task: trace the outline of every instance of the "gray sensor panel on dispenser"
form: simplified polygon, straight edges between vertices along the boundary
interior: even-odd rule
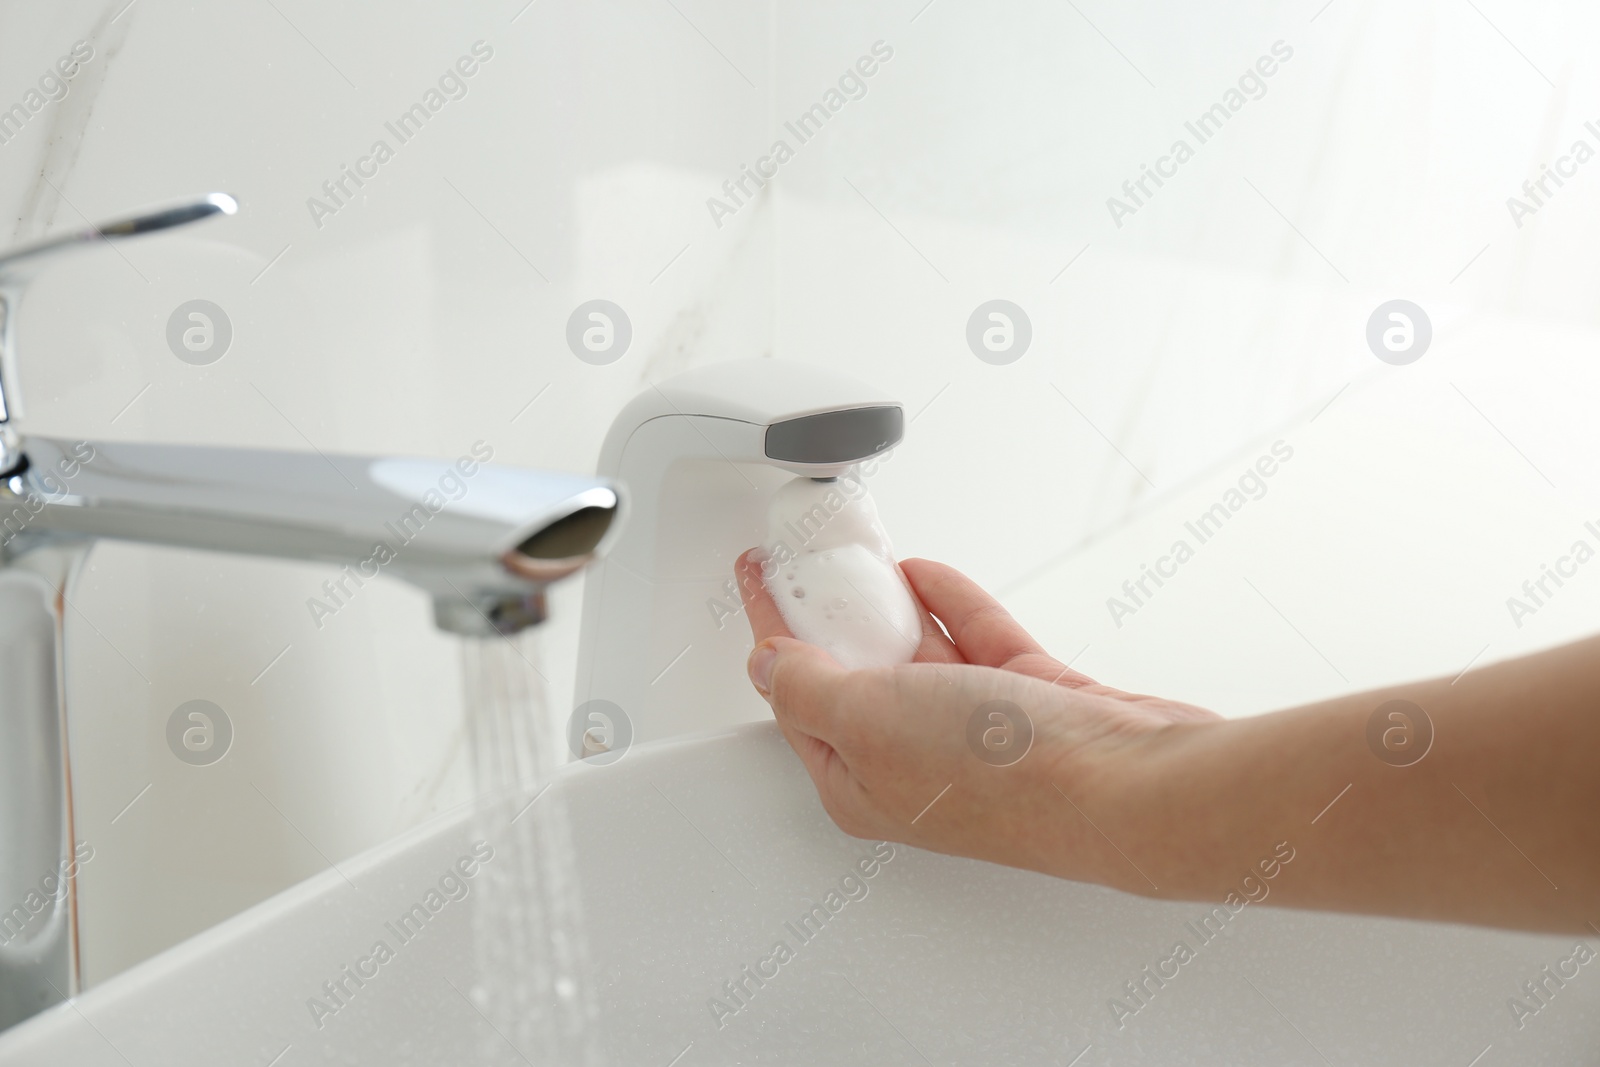
[[[815,464],[845,463],[869,458],[898,443],[903,436],[904,420],[903,409],[896,404],[824,412],[775,423],[768,427],[765,439],[765,451],[768,458],[776,461]]]

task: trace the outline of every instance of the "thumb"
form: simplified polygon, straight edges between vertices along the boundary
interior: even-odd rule
[[[827,741],[837,712],[839,689],[849,673],[821,648],[792,638],[773,637],[758,644],[749,658],[747,668],[752,683],[769,704],[779,720],[810,735]]]

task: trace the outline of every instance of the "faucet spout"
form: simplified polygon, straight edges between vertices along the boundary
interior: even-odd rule
[[[547,584],[573,573],[594,557],[617,515],[622,498],[611,482],[588,477],[488,465],[485,445],[455,461],[259,450],[77,441],[25,437],[26,467],[0,483],[0,521],[11,535],[5,553],[13,558],[43,545],[84,544],[102,538],[259,556],[315,561],[351,568],[364,580],[385,572],[419,587],[435,598],[435,623],[452,632],[477,635],[513,632],[544,619],[543,594]]]

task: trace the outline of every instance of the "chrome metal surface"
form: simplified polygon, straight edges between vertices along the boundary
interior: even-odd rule
[[[24,436],[27,470],[0,483],[0,521],[12,556],[44,544],[74,543],[102,538],[334,564],[364,582],[385,573],[402,579],[442,600],[494,605],[536,596],[551,582],[576,571],[592,558],[615,517],[620,495],[608,482],[592,477],[495,466],[478,461],[354,456],[241,449],[56,440]],[[565,555],[546,559],[528,554],[523,548],[578,514],[600,516],[582,539],[565,538]],[[486,628],[463,621],[451,629],[482,634]]]
[[[0,725],[7,742],[0,746],[0,1029],[77,992],[73,882],[66,876],[74,856],[63,694],[63,610],[75,565],[98,538],[319,562],[340,567],[333,584],[346,590],[387,573],[430,593],[437,627],[477,639],[512,633],[545,620],[545,587],[579,569],[602,548],[622,503],[618,489],[596,478],[456,461],[78,441],[22,436],[22,467],[0,479]],[[48,900],[28,893],[47,876],[59,889]]]
[[[57,587],[71,559],[40,552],[28,565],[0,569],[0,725],[6,741],[0,753],[0,1028],[24,1019],[58,1001],[73,985],[74,951],[68,863],[73,850],[67,805],[62,730]]]
[[[0,256],[0,423],[9,422],[15,412],[18,387],[14,318],[25,286],[43,268],[70,252],[98,247],[110,241],[166,230],[217,215],[234,215],[239,203],[226,193],[208,193],[4,251]],[[0,440],[0,476],[10,472],[17,464],[15,443]]]
[[[433,598],[435,625],[473,638],[513,633],[545,619],[545,586],[578,570],[599,551],[620,512],[620,490],[604,479],[490,465],[487,449],[455,461],[65,440],[20,434],[10,420],[16,413],[16,314],[24,288],[35,272],[62,253],[237,211],[233,197],[211,194],[0,254],[0,738],[0,1030],[79,991],[75,926],[74,846],[64,691],[63,613],[77,569],[95,540],[109,539],[328,563],[341,569],[332,584],[347,590],[386,573],[420,587]]]
[[[210,193],[145,210],[135,214],[10,249],[0,254],[0,284],[29,279],[38,270],[42,260],[70,251],[95,246],[106,241],[162,231],[217,215],[232,215],[238,212],[238,202],[227,193]]]

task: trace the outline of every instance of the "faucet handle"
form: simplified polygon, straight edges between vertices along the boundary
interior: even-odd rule
[[[104,222],[88,228],[0,251],[0,478],[14,473],[24,465],[20,442],[10,420],[19,398],[15,322],[16,311],[26,286],[47,265],[69,252],[97,247],[109,241],[165,230],[217,215],[234,215],[239,203],[227,193],[213,192]]]
[[[0,251],[0,288],[12,293],[31,280],[47,262],[65,252],[93,247],[110,240],[165,230],[219,214],[232,215],[238,211],[238,202],[227,193],[210,193],[95,225],[88,228]]]

